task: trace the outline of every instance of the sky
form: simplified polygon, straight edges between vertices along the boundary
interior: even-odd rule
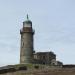
[[[20,29],[21,29],[23,25],[23,21],[27,20],[26,19],[26,15],[29,14],[29,19],[32,21],[33,25],[33,29],[35,30],[34,41],[34,49],[36,52],[43,51],[43,52],[48,51],[52,51],[57,55],[57,59],[65,64],[75,64],[75,59],[74,61],[75,55],[75,0],[0,0],[0,66],[15,64],[19,64],[20,56],[20,39],[21,41],[20,34]]]

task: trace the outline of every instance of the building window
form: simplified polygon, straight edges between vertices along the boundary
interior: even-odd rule
[[[43,56],[42,59],[45,59],[45,56]]]
[[[45,62],[42,63],[45,65]]]

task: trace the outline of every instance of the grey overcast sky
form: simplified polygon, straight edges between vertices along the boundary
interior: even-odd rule
[[[20,30],[22,27],[22,22],[26,20],[26,15],[28,12],[30,20],[33,22],[33,28],[35,29],[34,42],[34,49],[37,51],[53,51],[57,56],[57,60],[59,60],[63,62],[65,64],[75,64],[75,0],[0,0],[0,66],[12,64],[17,64],[19,63],[20,55]]]

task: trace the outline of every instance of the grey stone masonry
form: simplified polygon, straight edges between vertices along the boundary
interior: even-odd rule
[[[27,20],[23,22],[23,27],[20,32],[21,36],[21,43],[20,56],[20,63],[22,64],[26,64],[34,62],[33,61],[33,49],[34,51],[33,42],[33,36],[34,32],[32,28],[32,22],[29,20]]]

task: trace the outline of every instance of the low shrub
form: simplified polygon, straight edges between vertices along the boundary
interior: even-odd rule
[[[35,69],[39,69],[39,66],[37,65],[34,66]]]
[[[27,70],[27,66],[22,66],[17,69],[19,70]]]

